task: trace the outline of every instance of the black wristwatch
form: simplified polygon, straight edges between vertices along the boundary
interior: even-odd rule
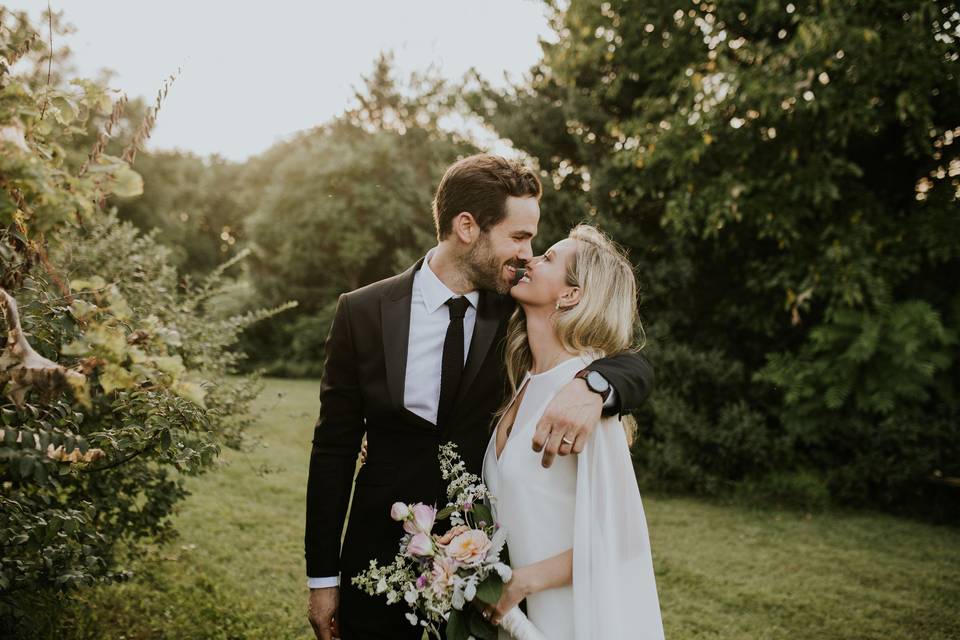
[[[575,378],[580,378],[584,379],[587,385],[588,389],[600,395],[604,404],[611,394],[612,388],[610,384],[603,375],[596,371],[584,369],[576,374]]]

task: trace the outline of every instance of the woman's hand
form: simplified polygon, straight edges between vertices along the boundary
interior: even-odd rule
[[[572,584],[572,572],[573,550],[569,549],[556,555],[532,564],[514,569],[511,580],[503,586],[501,597],[495,605],[477,603],[484,618],[497,625],[509,611],[527,597],[535,593]]]
[[[495,605],[483,604],[481,608],[483,617],[496,626],[507,613],[533,592],[529,567],[522,567],[513,571],[512,579],[503,586],[501,597]]]

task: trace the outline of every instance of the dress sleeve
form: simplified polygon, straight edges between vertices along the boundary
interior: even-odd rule
[[[604,417],[578,456],[573,556],[573,583],[575,638],[581,640],[592,638],[646,640],[663,640],[664,636],[649,539],[643,507],[624,431],[617,416]]]

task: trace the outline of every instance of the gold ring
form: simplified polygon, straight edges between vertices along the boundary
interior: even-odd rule
[[[484,619],[489,619],[490,617],[490,611],[488,610],[484,610],[482,613]]]

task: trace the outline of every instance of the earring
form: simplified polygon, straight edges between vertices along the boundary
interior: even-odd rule
[[[556,303],[555,308],[556,310],[560,310],[560,303],[559,299]]]

